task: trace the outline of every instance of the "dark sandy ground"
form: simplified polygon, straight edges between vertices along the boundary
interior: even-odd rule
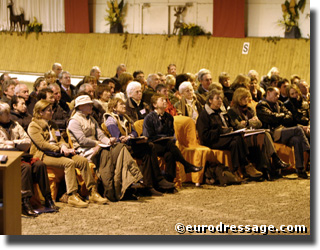
[[[73,208],[64,203],[56,202],[61,208],[60,213],[48,214],[43,214],[36,218],[22,218],[22,235],[29,235],[179,235],[175,229],[177,222],[186,225],[217,225],[221,222],[225,225],[259,225],[272,225],[279,229],[281,225],[304,225],[307,229],[306,235],[310,235],[310,180],[294,179],[281,179],[271,182],[253,182],[236,186],[221,187],[205,185],[200,189],[191,184],[186,184],[175,194],[166,194],[162,197],[144,197],[137,201],[123,201],[102,206],[102,205],[91,204],[85,209]],[[275,235],[281,234],[300,235],[299,233],[285,233],[279,232]],[[200,234],[186,232],[185,235],[193,235]],[[248,232],[240,235],[260,233]],[[206,235],[214,234],[207,230]],[[238,234],[230,232],[223,234]]]

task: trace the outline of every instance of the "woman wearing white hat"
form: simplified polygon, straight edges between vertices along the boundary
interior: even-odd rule
[[[104,194],[110,201],[117,201],[126,198],[134,198],[129,189],[127,193],[125,192],[132,184],[137,182],[143,178],[138,166],[131,156],[129,152],[122,143],[115,144],[115,138],[109,138],[105,136],[96,120],[91,116],[93,103],[89,95],[80,95],[75,100],[75,114],[71,117],[68,125],[68,129],[74,148],[79,151],[84,156],[95,164],[97,168],[98,175],[100,175],[104,186]],[[124,196],[126,193],[128,196]]]

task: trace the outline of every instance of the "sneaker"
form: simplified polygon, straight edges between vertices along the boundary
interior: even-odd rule
[[[245,167],[246,172],[250,177],[255,178],[260,177],[264,174],[263,173],[257,170],[256,169],[251,163],[246,166]]]
[[[71,206],[79,208],[87,208],[88,206],[89,205],[85,202],[81,200],[83,199],[80,198],[78,193],[75,193],[71,195],[68,198],[68,205]]]
[[[105,198],[101,197],[101,195],[97,192],[95,188],[94,187],[91,191],[90,195],[89,196],[89,202],[91,203],[95,203],[103,205],[103,204],[107,204],[107,201],[109,201]]]

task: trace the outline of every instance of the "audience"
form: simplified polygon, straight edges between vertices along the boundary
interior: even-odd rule
[[[59,75],[59,81],[61,84],[61,97],[66,103],[70,103],[74,98],[76,94],[76,89],[71,83],[71,75],[70,73],[66,71],[62,71]]]
[[[307,179],[310,149],[310,92],[308,83],[296,74],[290,76],[291,86],[288,80],[279,76],[279,71],[275,66],[260,80],[258,72],[252,69],[245,75],[240,73],[230,85],[230,76],[226,71],[219,74],[219,83],[212,81],[211,72],[207,69],[200,69],[197,74],[189,73],[176,74],[176,65],[170,64],[167,68],[168,74],[149,74],[146,80],[142,69],[129,74],[124,64],[119,65],[115,76],[100,81],[101,69],[97,66],[92,67],[89,75],[84,77],[75,88],[71,83],[71,74],[63,70],[60,63],[54,63],[50,70],[36,80],[33,86],[33,92],[29,95],[28,86],[10,77],[8,73],[1,74],[0,133],[0,148],[20,148],[24,146],[25,155],[24,162],[21,166],[22,176],[22,206],[23,215],[37,216],[29,202],[30,198],[33,194],[32,183],[38,182],[47,207],[58,210],[51,198],[47,177],[46,164],[55,167],[64,168],[69,205],[77,207],[88,207],[88,202],[77,194],[78,188],[74,168],[80,168],[82,176],[89,191],[89,201],[105,205],[108,201],[99,194],[88,163],[93,162],[96,166],[96,174],[101,177],[105,197],[112,201],[137,198],[134,192],[136,184],[147,188],[149,194],[157,196],[174,188],[173,182],[176,176],[176,162],[182,163],[186,173],[200,171],[203,167],[197,167],[187,162],[175,144],[174,116],[179,115],[191,117],[196,123],[197,132],[194,136],[199,139],[201,144],[213,149],[230,150],[233,170],[239,181],[246,177],[270,179],[281,178],[280,170],[290,171],[289,165],[281,160],[274,147],[274,142],[294,147],[295,167],[299,178]],[[258,134],[242,137],[243,132],[225,135],[235,130],[244,128],[258,130]],[[143,124],[143,136],[139,139],[134,123],[140,120]],[[161,174],[157,156],[163,156],[167,167]],[[66,132],[67,126],[74,149],[69,148],[66,142],[69,138]],[[27,144],[14,142],[19,137],[30,140]],[[116,176],[115,171],[121,170],[125,173],[122,177]],[[140,169],[132,157],[142,160]],[[26,136],[24,131],[28,131],[32,141]],[[106,135],[102,133],[101,126],[105,131]],[[9,111],[10,117],[5,116]],[[118,178],[123,179],[121,184]]]
[[[296,84],[291,85],[287,87],[287,92],[288,100],[284,102],[285,107],[292,113],[293,121],[292,125],[294,126],[299,125],[304,126],[301,128],[303,128],[308,138],[310,137],[310,108],[308,102],[303,99],[302,94]]]
[[[175,78],[177,74],[176,73],[176,65],[174,64],[169,64],[167,68],[167,74],[170,74],[174,76]]]
[[[51,84],[56,83],[57,77],[54,71],[51,70],[47,72],[44,74],[44,77],[48,85]]]
[[[202,105],[194,93],[194,90],[192,86],[191,82],[183,82],[179,87],[179,91],[181,95],[181,99],[175,105],[178,114],[185,116],[191,117],[194,121],[196,121],[200,113],[203,109]]]
[[[96,90],[95,95],[97,99],[96,99],[98,102],[107,113],[108,110],[108,104],[111,98],[112,93],[111,92],[111,88],[107,85],[103,84],[99,84],[101,85],[98,85]]]
[[[292,126],[293,119],[292,114],[283,104],[282,102],[278,101],[280,93],[278,88],[274,87],[269,87],[266,92],[266,98],[260,101],[256,107],[257,116],[261,121],[263,125],[262,127],[266,129],[270,129],[274,141],[294,148],[295,159],[297,172],[299,177],[306,179],[309,177],[306,173],[305,168],[307,164],[308,153],[310,150],[310,146],[308,141],[303,130],[300,126]]]
[[[76,177],[75,168],[79,168],[87,189],[90,193],[89,198],[89,202],[101,204],[106,204],[107,200],[101,197],[97,190],[96,183],[92,175],[87,159],[77,154],[74,148],[69,148],[69,145],[64,140],[56,126],[52,121],[52,116],[53,112],[51,103],[46,100],[41,100],[36,103],[34,110],[34,115],[28,129],[28,133],[32,141],[30,152],[33,156],[38,158],[48,165],[59,168],[64,168],[66,185],[68,197],[68,204],[75,207],[82,208],[88,207],[88,203],[84,201],[77,192],[78,188],[78,185]]]
[[[128,151],[122,143],[115,144],[116,140],[114,137],[109,138],[105,136],[96,120],[91,116],[93,107],[93,103],[89,95],[80,95],[75,100],[75,112],[70,119],[68,126],[71,140],[75,149],[79,151],[81,155],[85,157],[90,161],[94,163],[101,178],[104,188],[104,195],[111,201],[117,201],[123,199],[128,188],[134,183],[138,182],[143,177],[137,165],[133,160]],[[100,201],[103,198],[99,198]]]
[[[202,167],[197,167],[186,161],[180,151],[175,144],[173,118],[169,113],[165,112],[166,106],[166,98],[162,95],[158,94],[154,94],[151,98],[151,106],[153,111],[151,112],[145,117],[143,125],[143,135],[147,137],[149,142],[153,142],[155,150],[158,156],[163,156],[166,163],[166,170],[165,177],[168,182],[173,182],[176,175],[176,161],[180,162],[184,167],[186,173],[195,172],[201,171]]]
[[[60,63],[54,63],[52,66],[52,71],[55,73],[56,77],[60,77],[59,76],[62,71],[63,71],[62,66]],[[56,80],[57,84],[59,84],[61,87],[61,83],[59,79],[59,78]]]
[[[163,195],[155,189],[170,189],[174,188],[174,184],[169,182],[165,180],[161,174],[156,152],[155,151],[152,143],[147,143],[147,138],[144,138],[138,141],[132,140],[138,137],[138,133],[134,130],[133,122],[126,114],[126,108],[125,104],[122,99],[118,98],[114,98],[109,104],[109,111],[111,112],[105,114],[105,124],[110,135],[115,138],[117,142],[124,143],[134,158],[137,158],[142,160],[140,167],[143,177],[143,185],[147,188],[151,195],[159,196]]]
[[[277,175],[275,169],[283,169],[289,167],[290,165],[283,162],[279,157],[275,150],[272,138],[269,132],[264,131],[258,134],[248,135],[245,138],[246,143],[249,148],[251,159],[256,162],[256,167],[264,173],[266,179],[270,179]],[[239,88],[234,92],[233,96],[231,108],[228,110],[228,114],[231,120],[234,129],[242,129],[244,128],[253,129],[251,128],[258,129],[262,127],[262,123],[261,122],[256,115],[255,110],[251,108],[248,104],[251,97],[250,91],[244,88]],[[272,158],[274,169],[271,167],[269,159]]]
[[[32,117],[27,111],[27,108],[25,100],[23,97],[15,96],[14,95],[11,101],[11,109],[10,113],[11,117],[11,120],[16,121],[22,126],[25,131],[27,131],[28,125],[30,124]]]
[[[33,217],[36,217],[37,215],[34,211],[30,203],[30,198],[34,195],[33,188],[33,183],[38,183],[41,193],[45,199],[45,206],[52,209],[54,211],[58,211],[59,209],[52,200],[48,177],[47,169],[45,164],[38,159],[30,157],[27,153],[30,147],[31,141],[25,130],[19,125],[19,123],[10,119],[10,106],[6,103],[0,102],[0,150],[8,150],[13,149],[23,151],[26,153],[22,156],[21,171],[21,186],[22,208],[22,214]]]
[[[241,180],[244,178],[246,174],[253,178],[258,178],[262,176],[262,172],[258,171],[248,160],[249,149],[241,133],[225,135],[233,131],[232,123],[228,116],[220,108],[222,104],[223,94],[219,89],[213,89],[208,94],[207,102],[205,105],[204,109],[200,114],[197,120],[196,126],[201,144],[214,149],[230,150],[231,152],[232,168],[235,175]]]
[[[10,79],[5,81],[4,80],[2,87],[2,96],[1,101],[2,101],[10,105],[11,104],[11,100],[14,95],[14,92],[16,84],[14,80]]]
[[[155,90],[157,86],[160,82],[160,79],[158,75],[156,74],[149,74],[147,80],[147,84],[148,86],[143,93],[142,100],[149,105],[150,105],[150,102],[151,98],[156,92]]]
[[[21,97],[25,99],[25,103],[27,107],[27,110],[30,115],[33,115],[33,110],[34,106],[37,101],[37,99],[36,98],[32,98],[29,94],[29,90],[26,84],[20,83],[21,84],[17,84],[15,88],[14,93],[16,96]]]
[[[147,103],[143,102],[142,97],[141,84],[138,82],[133,81],[128,84],[126,91],[128,98],[126,102],[126,106],[127,114],[133,122],[137,121],[138,120],[143,120],[145,117],[150,111],[149,105]]]
[[[163,84],[158,84],[156,88],[156,93],[163,95],[166,98],[167,106],[165,110],[165,111],[173,116],[179,115],[176,109],[169,99],[168,90],[167,86],[166,86]]]
[[[200,70],[198,74],[198,79],[200,83],[200,84],[196,92],[195,93],[199,95],[201,98],[201,104],[204,105],[205,105],[209,89],[210,84],[211,86],[212,80],[211,74],[209,70],[203,69],[205,70]]]
[[[94,66],[90,71],[90,76],[93,76],[95,78],[97,85],[100,85],[101,83],[99,80],[101,75],[101,71],[99,67],[98,66]]]
[[[289,85],[289,81],[286,79],[284,78],[282,79],[278,82],[277,87],[278,88],[280,92],[279,101],[283,102],[284,103],[288,98],[287,92],[287,88]]]
[[[34,83],[33,88],[33,92],[31,92],[30,97],[33,98],[37,99],[37,94],[38,96],[39,91],[45,88],[47,88],[48,84],[45,79],[44,77],[39,77],[39,79],[38,77]]]

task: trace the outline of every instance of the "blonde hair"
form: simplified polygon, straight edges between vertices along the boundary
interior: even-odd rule
[[[239,88],[237,88],[233,94],[232,102],[232,106],[237,107],[239,106],[240,102],[240,100],[246,97],[247,97],[251,98],[251,94],[249,90],[245,88],[241,87]]]
[[[53,104],[48,101],[43,99],[41,100],[40,100],[35,104],[33,112],[33,117],[37,119],[41,119],[42,117],[40,113],[44,110],[51,105]]]
[[[175,86],[176,82],[176,79],[173,75],[169,74],[166,76],[166,84],[168,85]]]
[[[57,77],[54,71],[50,70],[49,71],[44,73],[44,75],[45,79],[46,79],[52,76]]]
[[[90,83],[91,81],[95,81],[96,79],[96,77],[94,76],[85,76],[83,80],[83,83]]]
[[[238,74],[236,78],[231,85],[231,89],[236,90],[236,89],[241,87],[249,89],[250,83],[250,78],[247,76],[243,74]]]
[[[126,103],[120,98],[113,98],[113,100],[112,98],[108,104],[108,110],[111,112],[113,112],[113,109],[118,106],[116,105],[119,103],[124,104],[122,103]]]

